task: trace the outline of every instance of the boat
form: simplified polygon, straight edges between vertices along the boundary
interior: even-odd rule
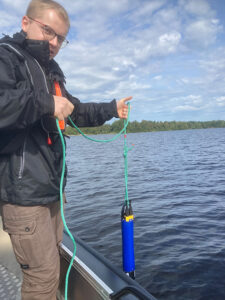
[[[157,299],[153,296],[134,280],[127,276],[123,271],[116,267],[107,259],[84,242],[79,237],[75,236],[76,244],[77,248],[76,253],[70,273],[68,284],[68,300],[93,300],[110,299],[114,300],[118,299],[131,300],[139,299],[144,300],[155,300]],[[2,230],[2,221],[0,216],[0,279],[0,300],[20,300],[20,289],[22,280],[22,276],[19,265],[16,261],[12,248],[10,239],[7,233]],[[57,293],[57,300],[64,300],[65,286],[65,278],[69,264],[73,255],[73,243],[65,231],[60,248],[61,270],[59,287]]]

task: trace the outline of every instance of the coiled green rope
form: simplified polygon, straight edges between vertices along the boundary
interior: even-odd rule
[[[69,229],[66,223],[64,213],[63,189],[63,185],[65,173],[65,169],[66,161],[65,163],[66,152],[64,138],[61,130],[59,125],[59,121],[57,119],[56,122],[57,127],[60,137],[62,145],[63,155],[63,161],[61,177],[60,184],[60,203],[61,215],[64,226],[66,231],[71,239],[73,243],[74,248],[73,255],[70,262],[67,272],[65,282],[65,300],[69,299],[68,298],[68,286],[69,276],[73,263],[76,253],[76,244],[74,238]],[[105,143],[114,141],[124,133],[124,153],[125,175],[125,202],[129,208],[128,189],[128,173],[127,154],[130,149],[127,146],[127,141],[126,139],[127,135],[126,130],[129,122],[130,108],[130,103],[128,103],[128,115],[126,120],[124,120],[124,126],[122,130],[111,139],[105,140],[100,140],[92,138],[84,134],[73,122],[69,116],[68,118],[69,120],[75,129],[84,137],[89,140],[96,142],[100,142]]]

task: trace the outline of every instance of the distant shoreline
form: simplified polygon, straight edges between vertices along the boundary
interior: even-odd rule
[[[209,121],[202,122],[198,121],[190,121],[186,122],[180,121],[163,121],[165,122],[147,121],[144,120],[140,122],[134,121],[129,123],[127,127],[127,133],[150,132],[179,130],[198,129],[221,128],[225,128],[225,121],[221,120]],[[111,124],[107,124],[97,127],[89,127],[81,128],[84,133],[89,135],[106,134],[115,134],[121,131],[124,124],[123,120],[118,120]],[[65,134],[70,136],[75,135],[81,135],[73,128],[69,126],[66,129]]]

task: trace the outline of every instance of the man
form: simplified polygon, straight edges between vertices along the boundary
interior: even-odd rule
[[[56,124],[55,118],[62,121],[66,121],[69,115],[78,126],[97,126],[114,117],[127,118],[128,108],[126,102],[133,97],[129,97],[107,103],[82,103],[68,93],[64,86],[65,81],[63,73],[54,59],[61,48],[67,44],[66,36],[70,25],[68,16],[64,8],[56,2],[51,0],[32,0],[22,21],[22,31],[11,38],[7,36],[0,40],[0,174],[0,199],[4,230],[9,233],[17,260],[21,267],[23,273],[22,294],[22,300],[55,300],[59,277],[59,259],[58,246],[62,239],[62,233],[63,227],[60,214],[59,192],[60,178],[62,167],[62,147]],[[65,189],[66,179],[63,184]],[[60,93],[56,95],[58,88]]]

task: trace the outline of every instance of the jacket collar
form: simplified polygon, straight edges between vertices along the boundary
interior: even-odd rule
[[[8,36],[4,36],[4,38],[0,41],[4,42],[8,42],[14,44],[14,45],[27,51],[30,55],[36,59],[45,70],[45,71],[52,79],[65,82],[65,77],[61,69],[54,59],[49,60],[49,43],[48,41],[44,41],[27,39],[26,37],[26,33],[24,31],[20,31],[22,32],[15,33],[12,38]]]

